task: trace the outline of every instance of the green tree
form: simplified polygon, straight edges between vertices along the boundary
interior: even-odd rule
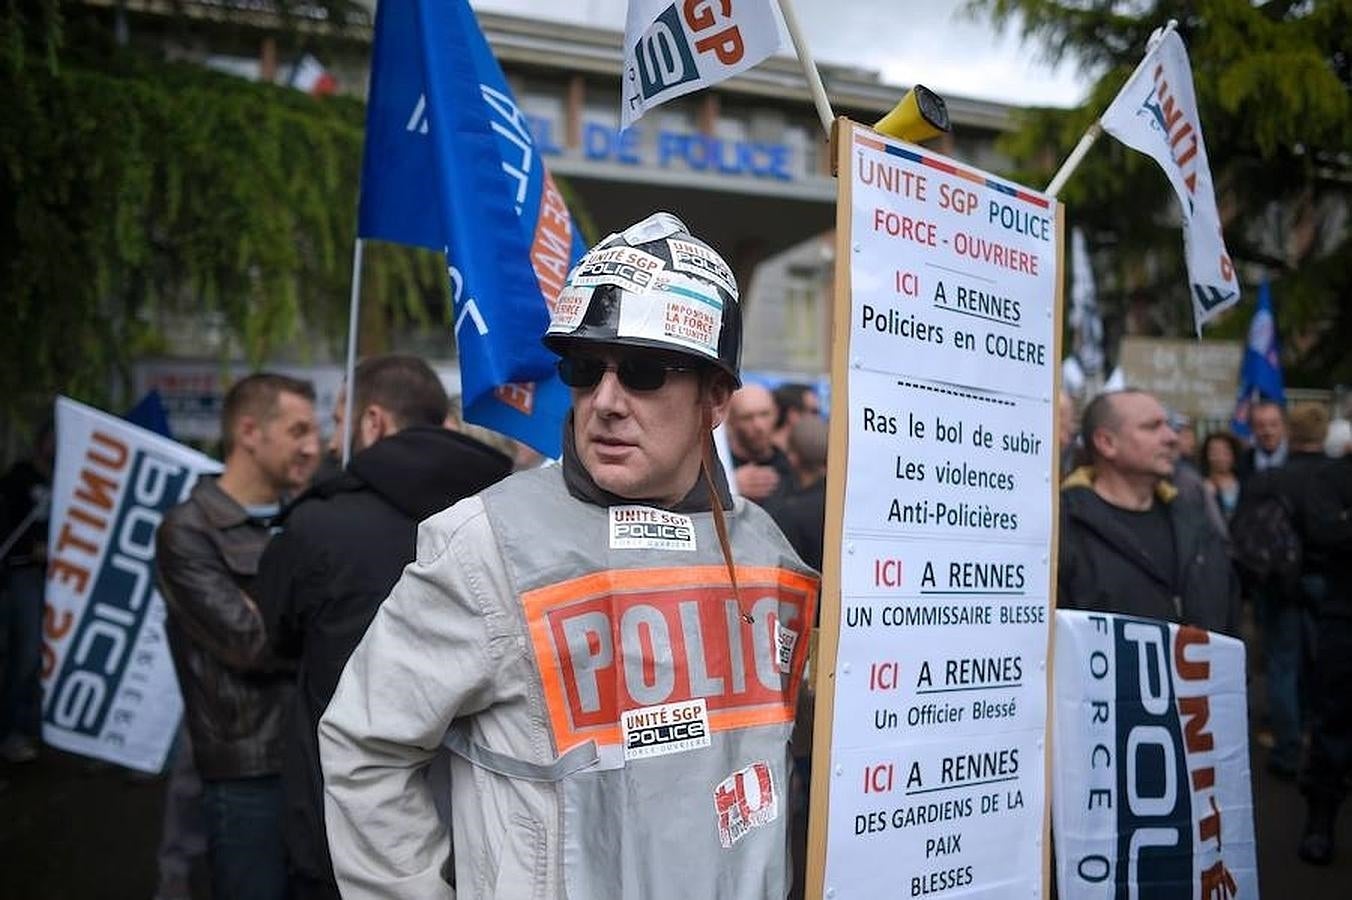
[[[165,349],[164,324],[178,315],[217,321],[227,336],[220,353],[241,352],[255,364],[302,338],[338,349],[344,340],[365,107],[349,97],[319,98],[162,59],[159,50],[116,46],[108,22],[75,5],[9,2],[0,12],[0,96],[7,98],[0,122],[0,244],[4,321],[0,334],[0,424],[32,426],[58,391],[101,405],[125,396],[131,364],[138,356]],[[363,303],[373,316],[396,322],[423,319],[434,309],[448,317],[444,263],[437,254],[375,245],[365,266]]]
[[[1188,50],[1228,248],[1244,276],[1264,271],[1272,282],[1290,381],[1317,386],[1352,380],[1352,232],[1347,223],[1352,204],[1352,0],[1195,0],[1147,0],[1131,4],[1106,0],[972,0],[999,24],[1016,25],[1054,61],[1070,59],[1099,75],[1083,106],[1070,110],[1032,109],[1004,146],[1019,167],[1015,178],[1043,185],[1089,125],[1102,113],[1140,60],[1152,30],[1173,18]],[[1118,328],[1129,307],[1145,308],[1165,333],[1188,334],[1191,316],[1174,194],[1154,161],[1106,137],[1101,139],[1061,193],[1070,221],[1085,228],[1101,279],[1101,298]],[[1244,333],[1256,292],[1248,284],[1244,301],[1207,333],[1232,337]]]

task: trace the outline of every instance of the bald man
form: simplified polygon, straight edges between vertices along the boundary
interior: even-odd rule
[[[771,391],[759,385],[747,384],[734,393],[731,400],[727,432],[738,491],[746,498],[761,502],[791,491],[794,485],[793,469],[785,453],[773,444],[777,410]]]
[[[795,483],[792,491],[767,504],[767,509],[804,562],[820,571],[822,562],[828,439],[828,424],[820,417],[801,417],[789,430],[787,454],[795,470]]]

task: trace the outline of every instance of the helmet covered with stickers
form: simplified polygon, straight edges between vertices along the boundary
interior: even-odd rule
[[[718,253],[690,233],[682,221],[669,213],[659,211],[619,233],[613,234],[588,251],[570,273],[553,309],[550,325],[543,339],[547,348],[561,356],[580,344],[603,344],[662,350],[702,361],[728,374],[736,385],[740,387],[741,321],[737,287],[730,268]]]

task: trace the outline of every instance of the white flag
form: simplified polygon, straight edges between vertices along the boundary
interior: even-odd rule
[[[1238,301],[1240,292],[1232,263],[1224,246],[1209,164],[1196,103],[1189,60],[1181,38],[1170,30],[1155,45],[1101,118],[1101,126],[1120,141],[1156,160],[1172,183],[1182,207],[1186,259],[1198,334],[1206,321]]]
[[[740,0],[735,5],[717,0],[629,0],[624,47],[625,62],[621,98],[621,128],[627,128],[647,110],[673,98],[719,82],[749,68],[780,49],[780,36],[773,10],[773,0]]]
[[[1102,373],[1104,364],[1103,325],[1097,301],[1092,266],[1083,232],[1077,228],[1072,231],[1072,279],[1071,288],[1072,304],[1069,318],[1072,331],[1073,355],[1085,376],[1094,376]]]

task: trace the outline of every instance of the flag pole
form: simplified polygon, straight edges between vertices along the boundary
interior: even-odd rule
[[[819,71],[812,56],[810,49],[802,35],[791,0],[776,0],[779,7],[807,81],[820,121],[829,140],[835,116],[829,103]]]
[[[1078,167],[1090,149],[1102,132],[1102,127],[1100,121],[1096,119],[1087,130],[1053,177],[1044,193],[1054,199],[1058,197],[1060,191],[1071,175]]]
[[[1044,193],[1055,199],[1066,182],[1081,163],[1096,140],[1102,132],[1102,112],[1085,133],[1055,174]],[[1141,60],[1123,85],[1130,84],[1145,65],[1150,53],[1163,37],[1176,29],[1178,24],[1177,19],[1170,19],[1163,28],[1156,31],[1148,41],[1146,51]]]
[[[354,424],[352,419],[354,396],[353,381],[359,325],[359,317],[364,240],[358,236],[354,243],[353,266],[350,299],[348,340],[344,381],[344,408],[341,464],[345,469],[350,459]]]

